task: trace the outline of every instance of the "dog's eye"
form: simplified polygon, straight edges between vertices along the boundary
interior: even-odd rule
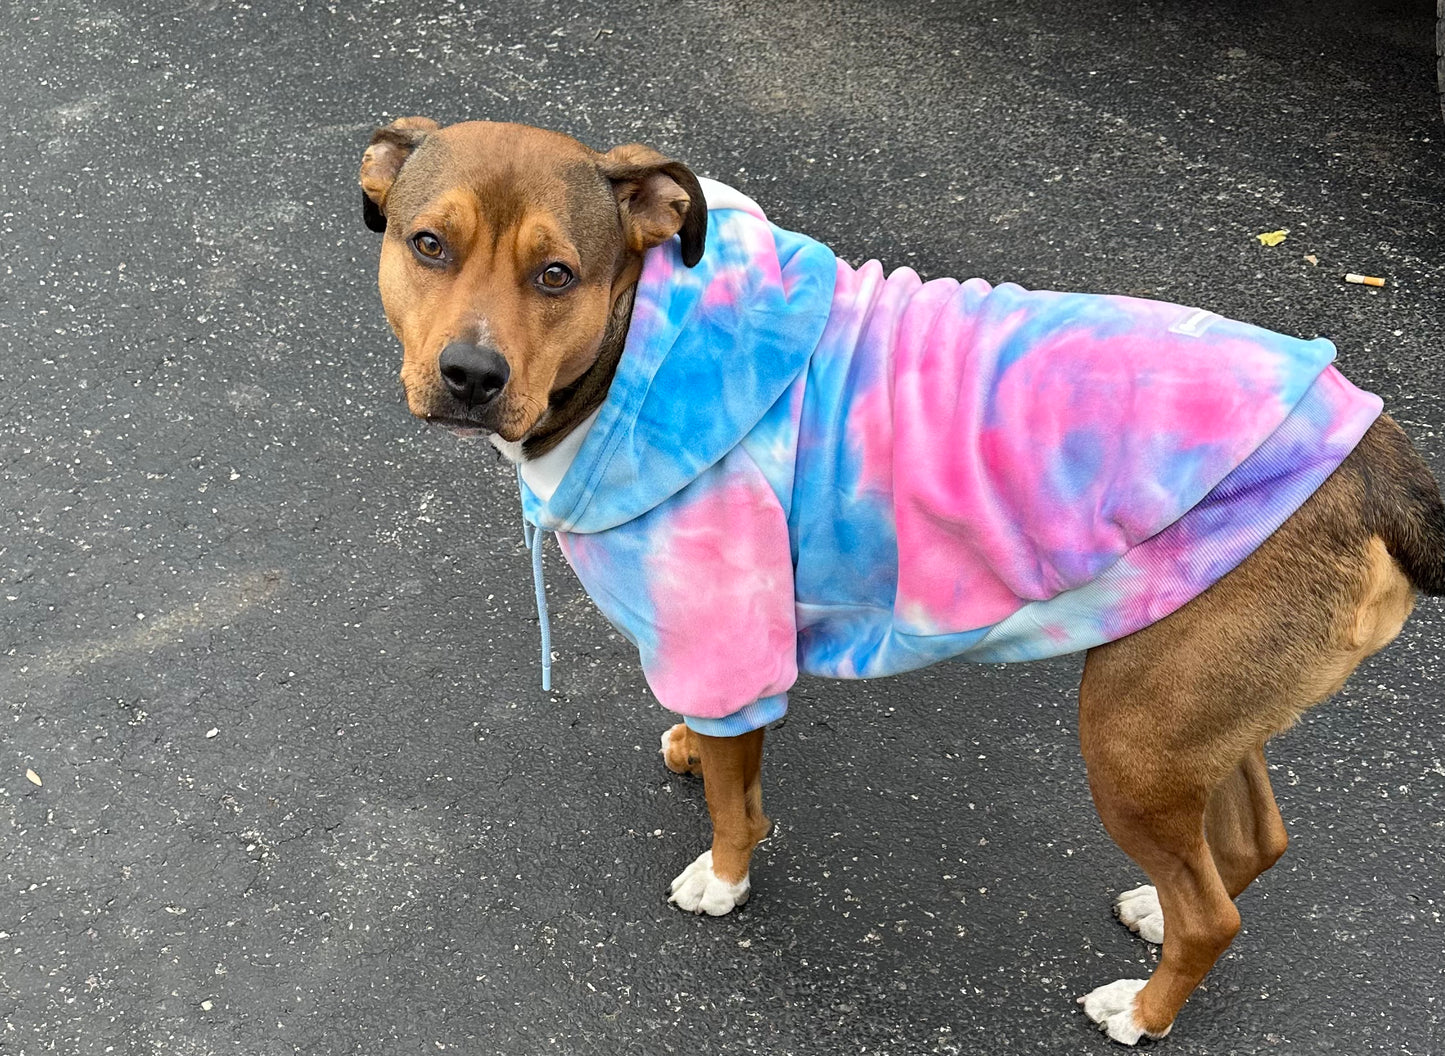
[[[434,261],[442,259],[445,251],[441,240],[433,233],[429,231],[422,231],[412,236],[410,240],[412,247],[417,254],[425,259]]]
[[[573,272],[564,265],[557,263],[552,263],[543,270],[538,277],[537,282],[547,290],[556,292],[565,289],[573,283],[575,279]]]

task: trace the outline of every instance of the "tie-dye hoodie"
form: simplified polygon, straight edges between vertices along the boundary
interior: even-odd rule
[[[1355,388],[1330,365],[1335,349],[1324,339],[1304,341],[1173,304],[1122,297],[1038,292],[978,280],[923,282],[910,268],[886,276],[877,261],[853,269],[817,241],[771,226],[754,202],[706,180],[710,207],[705,254],[695,268],[682,265],[676,240],[647,253],[625,350],[604,406],[554,453],[522,467],[524,511],[533,524],[556,532],[569,562],[603,613],[639,648],[648,682],[662,703],[702,732],[726,737],[781,717],[798,672],[849,678],[895,674],[952,656],[990,662],[1043,658],[1118,639],[1174,611],[1238,564],[1326,479],[1380,413],[1380,399]]]

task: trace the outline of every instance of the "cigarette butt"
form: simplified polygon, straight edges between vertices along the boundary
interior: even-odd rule
[[[1380,277],[1369,276],[1353,273],[1349,273],[1344,276],[1344,281],[1348,283],[1366,285],[1374,287],[1383,287],[1385,284],[1385,279]]]

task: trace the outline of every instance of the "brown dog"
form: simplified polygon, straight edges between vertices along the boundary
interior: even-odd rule
[[[1182,608],[1135,633],[1089,651],[1080,690],[1080,739],[1095,803],[1109,835],[1145,870],[1153,884],[1121,895],[1115,908],[1122,921],[1164,950],[1149,981],[1119,980],[1080,998],[1090,1018],[1122,1043],[1166,1035],[1184,1001],[1235,936],[1241,921],[1233,900],[1284,852],[1287,840],[1262,756],[1265,741],[1339,689],[1361,661],[1397,636],[1419,590],[1445,594],[1445,517],[1437,485],[1396,424],[1381,417],[1329,479],[1243,563]],[[361,165],[367,225],[384,233],[379,284],[388,320],[405,347],[401,375],[411,412],[424,419],[489,434],[516,461],[535,459],[558,445],[605,400],[626,339],[633,296],[647,250],[679,235],[688,265],[703,251],[704,212],[698,182],[685,166],[635,144],[599,154],[563,135],[515,125],[470,122],[442,129],[427,119],[409,117],[376,132]],[[762,730],[731,738],[702,736],[679,724],[663,735],[668,768],[702,776],[714,828],[713,847],[674,882],[672,898],[686,909],[722,913],[747,897],[750,856],[769,826],[761,805]]]

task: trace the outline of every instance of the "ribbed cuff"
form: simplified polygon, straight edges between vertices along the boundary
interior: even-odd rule
[[[720,718],[707,718],[691,716],[683,716],[684,721],[688,728],[702,735],[716,737],[735,737],[763,727],[785,715],[787,708],[787,694],[783,693],[758,699],[738,711]]]

